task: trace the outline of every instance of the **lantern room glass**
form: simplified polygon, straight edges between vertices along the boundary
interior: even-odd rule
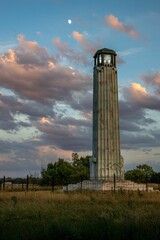
[[[102,55],[99,55],[99,64],[102,64]]]
[[[109,65],[111,62],[111,55],[109,54],[104,54],[104,64],[108,63]]]

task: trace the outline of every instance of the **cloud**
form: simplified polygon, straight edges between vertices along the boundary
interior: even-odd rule
[[[87,126],[85,126],[87,122],[84,120],[68,119],[64,119],[64,120],[57,123],[52,124],[54,125],[48,124],[37,124],[37,126],[38,130],[42,132],[44,134],[41,136],[42,142],[43,140],[46,144],[55,146],[60,149],[74,151],[84,151],[91,150],[91,128]],[[80,123],[81,125],[78,124]]]
[[[76,49],[70,48],[67,43],[62,42],[60,38],[58,37],[57,37],[53,39],[53,43],[56,48],[58,51],[58,52],[55,56],[55,58],[57,62],[66,60],[66,61],[71,63],[75,65],[76,69],[77,67],[77,65],[89,66],[91,67],[91,53],[93,56],[97,49],[100,49],[101,47],[100,45],[95,43],[91,44],[87,39],[86,41],[85,35],[78,33],[80,32],[74,31],[72,34],[73,38],[78,42],[80,46],[82,51],[81,52]],[[117,62],[118,64],[122,64],[125,62],[123,58],[118,55],[117,58]]]
[[[36,171],[40,171],[42,166],[42,162],[46,163],[43,157],[43,162],[42,159],[39,153],[39,148],[34,145],[36,144],[32,141],[15,142],[3,141],[0,140],[0,173],[1,177],[5,175],[9,176],[20,177],[24,177],[28,174],[33,173]],[[44,158],[44,153],[42,154]],[[52,158],[53,160],[53,156],[52,154]]]
[[[0,177],[6,176],[17,177],[26,177],[28,173],[29,174],[35,174],[35,172],[39,174],[42,169],[42,168],[46,168],[47,164],[51,162],[53,163],[59,159],[57,158],[63,158],[66,160],[70,160],[72,153],[72,151],[68,151],[57,148],[53,146],[44,146],[39,144],[41,143],[32,140],[26,141],[20,142],[22,143],[4,141],[0,140]]]
[[[39,31],[38,31],[35,33],[39,36],[41,36],[43,34]]]
[[[8,136],[12,136],[12,138],[5,141],[0,140],[1,145],[0,150],[0,165],[1,169],[25,171],[30,171],[32,169],[39,169],[43,164],[44,168],[48,162],[55,161],[60,157],[65,157],[70,158],[73,151],[82,152],[87,151],[91,151],[92,115],[92,76],[83,72],[77,70],[78,68],[73,68],[71,63],[77,65],[79,61],[83,66],[90,61],[89,57],[92,50],[92,44],[86,39],[85,35],[75,32],[73,37],[81,47],[80,51],[71,48],[59,38],[55,38],[53,42],[58,52],[53,55],[49,54],[46,48],[40,46],[36,41],[27,41],[23,35],[18,36],[19,43],[15,49],[12,49],[0,55],[0,86],[3,87],[0,96],[0,126],[2,131],[7,131]],[[148,146],[157,146],[158,142],[158,135],[147,127],[153,124],[157,124],[155,120],[147,117],[146,109],[158,109],[155,105],[160,106],[158,95],[151,94],[147,88],[151,86],[158,91],[159,87],[159,75],[155,73],[148,76],[144,75],[140,77],[146,85],[143,86],[138,83],[132,83],[130,87],[123,88],[123,94],[124,100],[119,102],[120,115],[121,137],[122,149],[136,149]],[[9,88],[11,95],[4,95]],[[23,134],[30,136],[25,138]],[[123,62],[123,59],[117,60]],[[17,139],[20,134],[21,138]],[[30,133],[32,127],[33,131]]]
[[[154,72],[149,72],[141,75],[141,78],[146,85],[150,87],[150,86],[153,87],[157,87],[158,89],[156,90],[160,89],[160,72],[158,71],[152,71]]]
[[[41,117],[43,118],[40,118],[39,122],[42,124],[50,124],[51,123],[49,119],[45,117]]]
[[[18,37],[19,44],[15,49],[16,61],[18,64],[22,64],[26,66],[42,66],[40,67],[48,66],[48,62],[50,61],[54,63],[54,58],[49,56],[49,55],[46,48],[42,47],[40,47],[38,43],[35,41],[26,41],[24,36],[21,33]]]
[[[138,106],[142,108],[149,109],[160,110],[160,99],[159,95],[157,95],[151,94],[147,92],[146,88],[142,87],[139,83],[131,83],[131,86],[129,88],[125,87],[123,89],[123,94],[126,100],[130,102],[132,102]]]
[[[118,18],[112,15],[108,15],[110,16],[106,16],[105,19],[106,23],[113,28],[114,28],[125,33],[135,39],[139,38],[139,34],[135,29],[133,26],[128,25],[124,25],[124,24],[120,22]]]
[[[118,56],[117,56],[116,60],[117,64],[124,64],[125,62],[125,61],[122,57]]]
[[[100,46],[98,45],[100,44],[93,44],[88,41],[84,36],[84,35],[80,33],[77,31],[73,31],[72,35],[75,40],[79,43],[80,47],[89,53],[90,53],[94,54]]]
[[[13,48],[18,44],[14,43],[8,43],[4,42],[6,43],[0,42],[0,52],[3,52],[8,50],[9,49]]]
[[[156,123],[156,121],[152,119],[147,117],[145,111],[146,110],[132,102],[119,100],[119,104],[120,123],[120,129],[123,131],[133,132],[140,131],[146,131],[145,127],[148,127],[150,124],[155,123]]]
[[[124,87],[122,93],[123,93],[124,101],[121,100],[119,105],[120,113],[121,140],[121,145],[122,149],[142,149],[158,147],[159,145],[159,133],[158,135],[159,129],[155,116],[156,112],[154,112],[154,115],[150,114],[151,117],[148,117],[149,110],[160,110],[160,100],[159,96],[149,92],[149,89],[143,86],[139,83],[131,83],[130,87]],[[158,129],[153,131],[154,128]],[[147,83],[148,81],[150,79],[147,79]],[[150,86],[150,80],[149,83]]]
[[[8,136],[12,136],[11,140],[15,134],[15,140],[12,145],[9,140],[3,143],[5,153],[1,152],[0,157],[3,163],[1,165],[3,169],[13,170],[17,169],[22,170],[27,169],[35,169],[39,166],[39,162],[47,158],[47,161],[56,160],[61,156],[61,151],[63,156],[68,153],[71,157],[71,151],[91,150],[91,114],[91,93],[92,85],[91,76],[70,67],[62,65],[57,61],[57,55],[53,56],[49,55],[46,48],[41,47],[37,42],[27,41],[23,35],[18,36],[19,43],[17,47],[6,52],[0,55],[0,86],[3,87],[3,94],[0,95],[0,107],[1,111],[0,118],[1,129],[9,131]],[[72,57],[76,57],[77,51],[73,50],[72,54],[67,45],[63,44],[59,39],[55,39],[55,43],[59,52],[65,53],[68,63]],[[68,111],[74,110],[76,115],[80,115],[81,119],[76,119],[76,116],[70,117],[65,116],[65,113],[60,112],[56,107],[56,103],[63,103]],[[26,140],[21,135],[21,140],[16,137],[22,132],[28,134],[26,127],[32,127],[35,132],[29,136],[30,141]],[[77,63],[80,59],[85,62],[84,54],[78,56]],[[10,90],[13,96],[5,95],[6,90]],[[5,163],[6,156],[12,160]],[[53,149],[58,149],[55,154],[53,154]],[[20,167],[14,168],[14,164],[19,166]],[[16,142],[23,140],[23,142]]]
[[[72,98],[72,93],[75,92],[85,91],[91,87],[91,77],[88,75],[77,70],[74,70],[74,76],[73,74],[73,70],[66,66],[62,66],[56,63],[52,56],[50,57],[46,49],[41,47],[35,42],[26,42],[23,36],[20,36],[19,39],[20,43],[15,50],[11,50],[5,53],[0,55],[0,86],[9,89],[15,93],[19,96],[23,98],[40,102],[57,100],[58,101],[66,101]]]
[[[59,53],[59,54],[56,55],[58,61],[60,59],[61,61],[64,57],[65,58],[70,61],[70,62],[75,64],[77,65],[81,64],[86,65],[88,64],[88,59],[87,55],[71,48],[69,48],[67,44],[62,42],[60,38],[57,38],[59,37],[53,39],[53,43],[57,49]]]
[[[15,118],[15,114],[16,114],[19,107],[20,106],[16,98],[15,97],[7,96],[3,96],[1,93],[0,95],[0,129],[7,131],[16,130],[16,132],[19,128],[24,127],[30,127],[30,124],[22,121],[21,120],[17,122]]]
[[[133,133],[121,132],[121,145],[122,149],[140,149],[145,148],[143,149],[150,147],[150,148],[155,147],[159,147],[159,142],[156,136],[155,135],[151,135],[148,131],[148,133],[144,132],[138,133]]]
[[[126,56],[135,54],[143,50],[143,48],[132,48],[128,49],[121,51],[118,52],[118,55],[122,56]]]

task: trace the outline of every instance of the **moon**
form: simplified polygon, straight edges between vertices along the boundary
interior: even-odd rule
[[[72,22],[72,20],[70,19],[68,19],[68,24],[71,24]]]

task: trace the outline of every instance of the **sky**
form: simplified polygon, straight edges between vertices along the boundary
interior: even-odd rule
[[[72,153],[76,152],[81,156],[92,155],[92,118],[93,56],[96,51],[102,48],[109,48],[117,52],[119,108],[120,120],[121,153],[124,158],[125,171],[135,168],[138,164],[148,164],[156,171],[160,171],[160,63],[159,59],[160,53],[160,33],[159,29],[160,21],[160,0],[136,0],[132,1],[124,0],[84,0],[79,1],[70,0],[0,0],[0,115],[0,177],[24,177],[28,174],[36,175],[51,162],[53,163],[60,158],[71,161]]]

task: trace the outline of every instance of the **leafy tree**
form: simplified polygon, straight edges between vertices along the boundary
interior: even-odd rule
[[[41,175],[42,179],[41,184],[44,185],[52,185],[52,179],[54,175],[54,165],[51,163],[50,162],[47,166],[47,169],[44,169],[44,167],[41,171]]]
[[[72,182],[73,168],[71,164],[63,159],[59,159],[58,161],[54,163],[55,164],[50,163],[47,165],[47,169],[42,169],[41,173],[42,179],[42,184],[47,185],[64,185],[69,183]]]
[[[160,185],[160,172],[154,172],[154,173],[151,177],[150,182],[155,183],[159,183]]]
[[[85,179],[89,179],[89,156],[83,157],[78,157],[80,156],[76,153],[73,153],[72,156],[72,162],[68,162],[63,159],[59,159],[58,161],[53,164],[54,163],[50,163],[47,165],[47,169],[42,169],[41,174],[42,179],[41,184],[46,185],[65,185],[69,183],[76,183],[81,181]]]
[[[80,157],[79,159],[79,155],[76,153],[72,153],[72,163],[74,171],[74,175],[73,176],[74,182],[79,182],[85,179],[89,179],[90,172],[89,169],[89,158],[91,157],[87,156],[85,157]]]
[[[64,159],[59,159],[54,165],[54,172],[55,180],[55,184],[61,184],[59,185],[67,184],[72,182],[73,168],[71,164],[71,163],[68,162],[63,160]]]
[[[127,171],[125,174],[125,179],[128,180],[129,180],[140,183],[141,182],[143,182],[142,178],[143,178],[141,171],[137,169],[135,169],[133,170]]]
[[[137,166],[137,170],[139,170],[141,172],[142,176],[143,182],[150,181],[151,178],[154,173],[153,168],[150,166],[146,164],[142,164],[144,165],[139,165]]]
[[[135,168],[137,169],[127,171],[125,174],[125,178],[126,180],[130,180],[135,182],[142,183],[148,182],[150,181],[152,177],[155,173],[152,168],[151,166],[144,164],[143,165],[139,165]]]

